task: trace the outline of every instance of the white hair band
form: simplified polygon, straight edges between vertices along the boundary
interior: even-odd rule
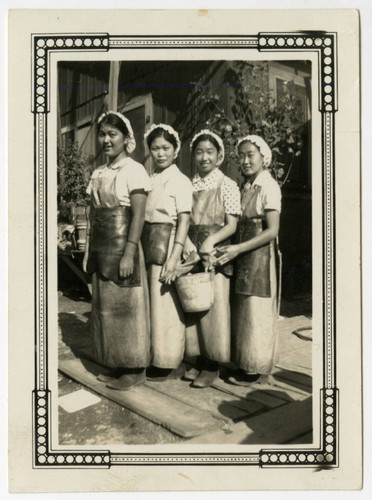
[[[178,133],[169,125],[161,123],[157,124],[153,124],[149,130],[143,135],[147,145],[147,139],[150,134],[155,130],[159,128],[160,129],[162,129],[166,131],[175,138],[177,145],[175,149],[175,158],[176,158],[180,150],[181,146],[181,141],[180,141]]]
[[[193,138],[190,143],[190,147],[191,151],[193,149],[193,145],[198,138],[203,135],[208,135],[214,138],[219,146],[220,151],[219,152],[222,156],[221,164],[223,160],[225,155],[225,151],[223,142],[220,136],[210,130],[206,129],[204,129],[197,133]]]
[[[255,135],[248,135],[239,139],[236,148],[237,153],[240,145],[244,142],[250,142],[254,144],[258,148],[260,152],[263,157],[263,161],[264,167],[268,167],[271,163],[272,157],[272,152],[270,148],[264,139],[259,136]]]

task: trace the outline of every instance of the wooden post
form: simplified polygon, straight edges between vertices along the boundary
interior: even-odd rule
[[[121,61],[112,61],[110,62],[109,85],[109,90],[106,101],[108,108],[108,110],[117,111],[118,97],[118,84],[120,68]]]

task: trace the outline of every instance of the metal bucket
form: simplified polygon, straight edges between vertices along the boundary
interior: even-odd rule
[[[176,287],[184,312],[199,312],[209,310],[213,304],[214,300],[214,288],[213,284],[214,276],[214,272],[203,272],[199,273],[189,274],[179,277],[175,282]]]

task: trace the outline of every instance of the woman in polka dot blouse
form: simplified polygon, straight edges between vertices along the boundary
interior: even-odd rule
[[[198,171],[192,180],[193,188],[193,204],[190,221],[189,238],[202,259],[199,270],[209,270],[216,271],[214,282],[214,303],[208,312],[189,314],[187,318],[186,339],[186,356],[198,356],[197,366],[185,374],[185,378],[192,381],[192,387],[202,388],[210,386],[219,375],[219,363],[230,361],[230,305],[229,301],[230,279],[232,272],[231,265],[215,267],[218,254],[218,246],[226,242],[236,232],[237,220],[241,210],[239,189],[236,183],[222,173],[218,167],[222,164],[224,157],[224,147],[221,138],[210,130],[202,130],[191,140],[191,149],[196,167]]]

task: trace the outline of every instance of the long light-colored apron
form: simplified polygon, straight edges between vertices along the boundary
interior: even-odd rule
[[[219,362],[230,362],[230,303],[229,299],[230,285],[230,278],[222,272],[217,271],[214,278],[214,303],[208,312],[187,314],[186,321],[186,355],[191,356],[202,355],[211,360]],[[212,233],[222,228],[225,222],[225,214],[221,191],[221,181],[216,189],[197,191],[193,192],[193,204],[189,235],[198,250],[205,239]]]
[[[262,276],[247,276],[246,290],[250,290],[249,278],[257,282],[260,291],[256,292],[264,296],[252,295],[253,291],[244,292],[244,280],[237,280],[238,289],[234,293],[232,309],[232,359],[237,365],[248,373],[257,374],[271,374],[276,358],[276,344],[277,340],[276,323],[278,312],[278,289],[276,262],[276,242],[271,242],[267,247],[269,258],[257,259],[261,261],[261,267],[256,267],[254,274],[258,272],[267,273],[269,278],[268,293],[262,292]],[[243,192],[242,202],[243,218],[250,219],[253,224],[258,222],[259,216],[256,209],[257,197],[259,193],[259,186],[254,186]]]
[[[93,356],[98,363],[111,368],[136,368],[148,366],[150,359],[150,325],[148,288],[142,248],[140,242],[138,246],[139,256],[139,264],[140,286],[121,286],[95,272],[92,276],[92,311],[91,315],[92,351]],[[91,196],[93,208],[110,208],[114,209],[120,205],[116,195],[115,186],[116,176],[110,179],[98,177],[92,180],[92,192]]]
[[[174,284],[167,285],[159,281],[162,265],[151,264],[146,267],[149,284],[150,294],[151,328],[151,365],[161,368],[177,368],[183,359],[185,346],[185,323],[184,314]],[[162,181],[161,176],[152,177],[152,190],[148,197],[146,208],[146,219],[155,224],[172,224],[173,228],[168,247],[168,258],[172,250],[176,229],[176,221],[169,216],[166,209],[166,183]]]

